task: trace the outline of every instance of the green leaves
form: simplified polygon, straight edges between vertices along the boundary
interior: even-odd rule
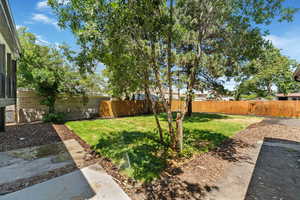
[[[248,63],[243,66],[241,73],[239,77],[242,78],[238,81],[242,81],[238,88],[239,92],[243,94],[257,94],[258,97],[264,97],[273,95],[277,92],[286,94],[292,92],[297,92],[300,88],[300,84],[293,80],[293,73],[296,68],[298,64],[293,60],[292,60],[287,57],[282,55],[279,50],[271,46],[272,47],[265,48],[261,55],[257,58]]]
[[[60,48],[39,45],[35,35],[29,32],[24,28],[19,29],[19,36],[22,47],[22,53],[19,62],[19,68],[17,73],[18,79],[18,87],[34,89],[43,99],[40,103],[49,107],[49,112],[54,112],[55,101],[63,95],[84,95],[92,89],[94,92],[100,92],[100,78],[95,75],[89,76],[82,78],[81,74],[74,68],[70,64],[75,61],[71,59],[73,53],[65,44]]]

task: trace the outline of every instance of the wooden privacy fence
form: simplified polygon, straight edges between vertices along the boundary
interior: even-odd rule
[[[193,101],[192,108],[193,112],[221,113],[226,114],[249,115],[265,116],[284,117],[300,117],[300,101]],[[151,112],[151,110],[147,105],[146,101],[101,101],[100,106],[100,117],[115,117],[136,115],[143,114]],[[183,109],[183,102],[177,101],[172,101],[172,111],[178,111]],[[162,111],[162,106],[160,106],[160,111]]]
[[[229,114],[246,115],[268,116],[281,117],[300,117],[300,101],[194,101],[192,104],[192,111],[195,112],[219,113]],[[172,101],[172,110],[175,111],[181,110],[183,107],[183,102],[177,101]]]
[[[104,117],[108,118],[115,117],[130,116],[153,113],[152,112],[151,104],[150,106],[147,102],[147,101],[142,100],[130,101],[123,101],[118,100],[114,101],[101,101],[99,105],[100,107],[99,106],[100,117]],[[158,112],[163,112],[163,107],[160,103],[158,106]]]
[[[102,117],[113,117],[130,116],[148,113],[149,112],[149,108],[146,102],[147,101],[101,101],[100,103],[100,107],[99,109],[101,118]]]

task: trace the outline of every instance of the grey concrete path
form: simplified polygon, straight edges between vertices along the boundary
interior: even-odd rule
[[[250,150],[243,155],[246,159],[232,164],[232,167],[225,173],[224,177],[217,181],[215,184],[218,189],[210,192],[206,198],[206,200],[269,200],[300,200],[300,143],[293,141],[278,139],[265,138],[265,141],[259,141],[254,148]],[[285,125],[286,126],[300,128],[300,119],[272,119],[267,119],[268,123]]]
[[[68,165],[76,166],[78,170],[50,180],[26,188],[13,193],[7,194],[7,190],[4,188],[0,188],[0,200],[88,200],[129,200],[129,198],[123,191],[119,185],[97,164],[81,169],[80,169],[84,162],[84,158],[86,154],[84,150],[76,140],[70,139],[59,143],[21,149],[5,152],[0,152],[0,185],[15,184],[16,186],[19,180],[27,180],[38,176],[47,174],[49,171],[59,169]],[[6,195],[1,195],[1,193]]]
[[[32,177],[41,175],[49,171],[61,168],[70,165],[75,164],[78,159],[77,151],[83,151],[82,147],[77,143],[77,145],[73,144],[75,140],[71,140],[64,143],[60,142],[56,144],[45,145],[34,147],[26,148],[4,152],[0,152],[0,184],[11,183],[21,179],[31,178]],[[78,148],[76,151],[74,147]],[[0,192],[1,194],[1,187]]]
[[[19,179],[29,178],[35,176],[37,176],[49,171],[63,167],[73,163],[73,162],[69,160],[64,162],[54,163],[53,162],[54,157],[52,155],[51,157],[43,158],[32,161],[20,160],[19,161],[9,165],[5,167],[1,167],[0,170],[0,185],[6,183],[8,183],[16,181]],[[0,155],[0,159],[5,156]]]
[[[288,118],[270,118],[263,120],[268,123],[275,124],[283,125],[287,126],[292,127],[300,128],[300,119]]]
[[[300,200],[300,144],[292,141],[282,140],[277,139],[273,139],[267,142],[264,142],[257,161],[245,199],[246,200],[265,200],[269,199],[276,200]]]
[[[244,200],[254,169],[255,165],[259,152],[261,148],[261,144],[257,144],[255,148],[251,149],[248,153],[243,156],[247,159],[246,160],[239,162],[233,164],[229,171],[226,172],[223,178],[216,183],[216,187],[218,187],[218,190],[212,190],[205,199],[210,200]]]
[[[0,200],[130,200],[130,199],[111,177],[112,176],[107,175],[103,169],[97,165],[93,165],[82,169],[50,180],[43,183],[32,186],[14,193],[9,194],[4,196],[0,196]]]

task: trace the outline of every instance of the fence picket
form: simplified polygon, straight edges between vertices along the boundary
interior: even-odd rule
[[[300,106],[298,101],[194,101],[192,105],[194,112],[221,113],[226,114],[249,115],[263,116],[282,117],[300,117]],[[100,104],[100,117],[113,117],[126,116],[137,115],[147,113],[147,106],[145,101],[102,101]],[[183,101],[173,100],[171,108],[173,112],[183,109]]]

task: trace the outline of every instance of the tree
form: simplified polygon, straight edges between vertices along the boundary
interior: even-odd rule
[[[236,99],[240,99],[241,95],[248,95],[255,94],[256,97],[265,97],[274,96],[275,91],[286,94],[292,92],[298,92],[300,88],[300,84],[293,80],[293,73],[299,64],[294,60],[289,59],[288,57],[284,56],[279,52],[281,51],[271,45],[264,49],[263,53],[259,55],[256,59],[252,60],[241,67],[240,75],[236,77],[236,81],[240,83],[237,87],[236,92]]]
[[[59,19],[59,25],[64,28],[70,28],[77,38],[77,42],[83,49],[77,57],[79,63],[91,63],[84,69],[90,69],[96,62],[103,62],[110,71],[122,72],[125,67],[136,73],[129,80],[133,82],[143,77],[145,89],[149,95],[151,86],[160,93],[160,100],[167,114],[168,132],[171,141],[170,145],[173,150],[181,151],[182,147],[183,129],[182,125],[184,117],[188,111],[188,104],[192,101],[193,91],[196,86],[198,74],[208,71],[213,71],[211,66],[218,66],[224,75],[232,75],[236,70],[238,64],[256,56],[259,49],[263,46],[264,42],[261,36],[262,34],[256,24],[270,23],[270,20],[276,16],[283,20],[290,20],[296,10],[283,7],[282,0],[265,1],[231,0],[227,1],[221,0],[182,0],[176,1],[148,0],[114,1],[94,0],[86,1],[72,0],[65,2],[57,0],[49,0],[49,4],[55,11]],[[171,105],[177,57],[179,58],[179,65],[187,71],[186,79],[187,97],[185,101],[185,107],[174,120],[171,111]],[[213,65],[209,65],[211,60],[215,60]],[[169,96],[165,99],[166,89]],[[145,76],[135,76],[141,73]],[[159,128],[160,122],[156,120]]]
[[[86,87],[92,84],[88,85],[85,79],[82,78],[79,73],[75,70],[66,62],[62,52],[58,49],[40,45],[37,43],[37,39],[35,35],[27,31],[25,27],[21,27],[18,31],[22,48],[22,52],[19,61],[19,66],[17,74],[18,80],[18,87],[27,88],[35,90],[42,98],[41,104],[48,106],[48,112],[51,114],[55,113],[55,103],[61,95],[85,95],[86,91]],[[82,84],[84,81],[86,84]]]

